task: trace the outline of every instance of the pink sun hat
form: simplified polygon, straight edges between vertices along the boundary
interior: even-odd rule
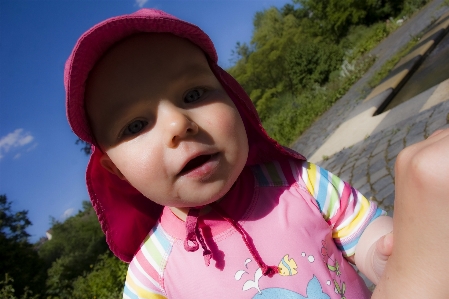
[[[80,37],[66,63],[64,73],[64,81],[66,92],[66,112],[69,123],[73,131],[78,137],[92,145],[92,151],[86,173],[86,182],[91,201],[99,220],[102,229],[106,236],[106,240],[112,252],[123,261],[130,262],[151,229],[157,222],[162,212],[163,206],[157,204],[145,197],[127,182],[110,173],[100,165],[100,159],[103,154],[97,145],[90,129],[85,106],[84,99],[86,81],[93,67],[109,48],[119,41],[134,34],[147,32],[156,33],[169,33],[188,40],[200,48],[205,54],[211,69],[237,108],[243,120],[248,139],[249,149],[247,165],[251,165],[265,162],[285,156],[297,159],[304,160],[303,156],[293,151],[283,147],[267,135],[261,124],[254,106],[242,87],[225,71],[217,65],[217,55],[213,44],[208,35],[197,26],[181,20],[162,11],[153,9],[142,9],[132,14],[119,16],[108,19],[92,27]]]

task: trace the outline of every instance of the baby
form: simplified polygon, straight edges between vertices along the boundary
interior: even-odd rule
[[[355,263],[360,270],[376,283],[382,275],[387,260],[392,251],[392,219],[356,190],[329,172],[306,161],[302,155],[283,147],[267,136],[249,98],[237,82],[217,65],[217,56],[210,38],[197,27],[157,10],[143,9],[133,14],[112,18],[93,27],[79,39],[66,65],[67,116],[73,131],[82,139],[92,144],[92,154],[87,171],[87,184],[90,196],[111,250],[122,260],[130,262],[124,292],[124,298],[367,298],[372,295],[350,264]]]

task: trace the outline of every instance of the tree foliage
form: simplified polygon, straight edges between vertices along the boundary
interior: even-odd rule
[[[11,210],[11,206],[12,202],[8,201],[6,195],[0,195],[0,232],[2,236],[10,240],[18,242],[22,242],[27,241],[29,235],[25,230],[31,225],[31,221],[28,218],[28,211],[25,210],[14,213]]]
[[[115,257],[109,250],[95,213],[90,203],[85,200],[82,210],[75,215],[62,222],[52,219],[52,226],[50,230],[52,236],[51,240],[33,245],[28,242],[28,234],[25,229],[31,224],[27,216],[27,211],[11,212],[11,204],[4,195],[0,195],[0,270],[0,298],[21,299],[32,299],[45,298],[49,299],[82,298],[121,298],[127,265]]]
[[[4,275],[5,279],[0,281],[0,298],[5,299],[39,299],[40,296],[37,294],[33,295],[33,292],[26,286],[21,294],[22,295],[17,295],[14,288],[12,284],[15,280],[6,273],[7,274]]]
[[[73,281],[90,269],[96,263],[99,256],[108,250],[104,235],[101,229],[95,213],[90,203],[85,201],[83,204],[83,210],[79,211],[75,216],[70,217],[63,222],[60,222],[53,219],[51,231],[52,239],[42,245],[39,251],[39,255],[45,262],[48,268],[47,294],[55,296],[55,298],[70,298],[73,288]]]
[[[333,71],[338,70],[342,62],[344,53],[340,47],[334,44],[327,44],[323,42],[316,42],[314,43],[301,43],[287,54],[285,60],[287,73],[292,84],[291,90],[294,92],[298,92],[307,88],[311,88],[315,85],[321,86],[328,82],[330,75]]]
[[[90,155],[92,150],[91,148],[91,144],[79,138],[74,142],[76,143],[74,144],[81,145],[81,149],[80,150],[85,153],[83,154]]]
[[[63,223],[53,219],[51,230],[52,238],[40,247],[39,254],[48,267],[48,277],[46,283],[46,299],[87,298],[107,299],[114,298],[121,298],[123,289],[127,266],[112,254],[109,250],[95,213],[89,201],[83,201],[83,208],[74,216],[67,218]]]
[[[28,242],[29,235],[25,229],[30,226],[31,222],[28,218],[28,211],[25,210],[14,213],[11,209],[12,202],[8,201],[6,195],[0,195],[0,277],[5,277],[3,283],[2,292],[7,292],[21,296],[32,293],[41,293],[45,280],[45,271],[43,271],[43,264],[32,244]]]
[[[302,8],[308,12],[308,17],[304,21],[309,33],[316,36],[322,36],[332,40],[337,41],[345,36],[353,25],[370,25],[381,20],[385,20],[401,11],[404,1],[402,0],[294,0],[294,2],[300,4]]]
[[[91,264],[92,271],[83,275],[78,277],[73,283],[73,289],[72,298],[86,299],[95,298],[109,299],[118,298],[122,298],[123,286],[125,279],[127,268],[128,265],[118,259],[109,252],[107,252],[99,257],[97,262],[93,267]]]

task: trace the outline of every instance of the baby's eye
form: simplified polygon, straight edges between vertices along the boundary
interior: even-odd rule
[[[137,134],[138,133],[149,123],[147,121],[139,120],[135,120],[126,127],[123,133],[124,136]]]
[[[204,89],[200,88],[196,88],[196,89],[191,90],[187,92],[184,98],[184,101],[187,103],[191,103],[196,101],[199,100],[204,93]]]

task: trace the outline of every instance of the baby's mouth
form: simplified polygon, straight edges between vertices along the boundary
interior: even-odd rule
[[[201,155],[199,156],[194,158],[187,163],[184,167],[179,174],[179,175],[183,175],[201,166],[210,160],[213,155]]]

